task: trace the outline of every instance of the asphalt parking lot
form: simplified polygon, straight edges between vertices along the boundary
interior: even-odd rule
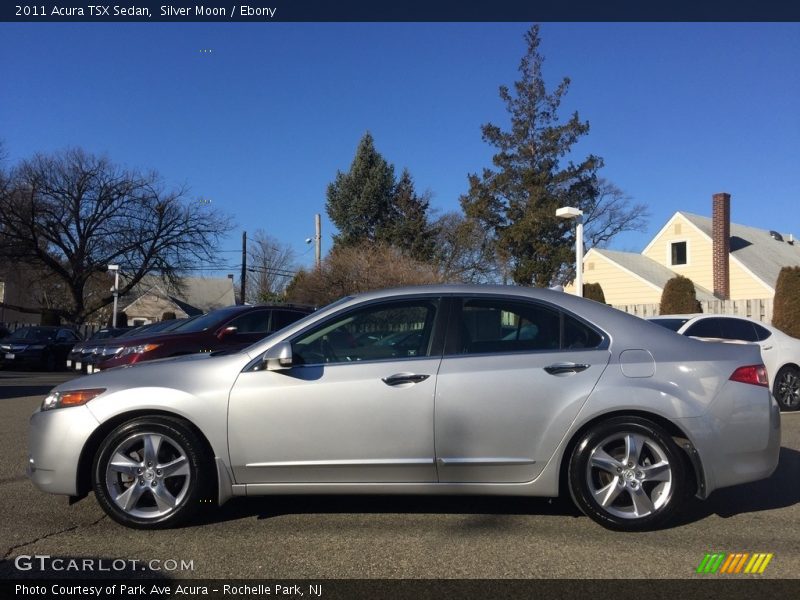
[[[679,524],[666,530],[636,534],[610,533],[579,514],[567,500],[453,497],[294,497],[234,499],[220,509],[209,509],[201,522],[178,530],[147,532],[125,529],[106,518],[92,496],[70,507],[66,498],[40,493],[27,480],[24,470],[27,454],[27,420],[49,389],[72,375],[0,371],[0,488],[2,495],[0,546],[3,556],[0,574],[3,578],[50,575],[69,577],[71,573],[19,569],[19,556],[48,555],[52,558],[103,559],[125,567],[106,575],[131,575],[170,578],[672,578],[710,577],[694,573],[706,552],[762,552],[775,554],[762,578],[800,578],[800,414],[784,415],[781,464],[769,480],[717,491],[707,502],[695,502]]]

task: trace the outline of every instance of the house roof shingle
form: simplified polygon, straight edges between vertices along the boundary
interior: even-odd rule
[[[204,313],[219,308],[235,304],[235,298],[233,280],[226,278],[182,277],[179,286],[172,286],[160,277],[154,276],[145,276],[128,297],[130,301],[121,303],[122,307],[127,306],[144,294],[151,292],[159,294],[173,302],[190,316]]]
[[[663,288],[668,281],[676,276],[675,272],[646,256],[636,253],[595,248],[593,251],[658,287]],[[696,296],[699,301],[709,301],[715,299],[713,293],[701,286],[695,284]]]
[[[800,243],[791,244],[786,241],[778,241],[773,239],[769,231],[730,222],[731,246],[731,255],[737,258],[742,264],[767,285],[774,289],[781,269],[786,266],[800,266]],[[712,238],[712,218],[685,212],[678,212],[707,235]]]

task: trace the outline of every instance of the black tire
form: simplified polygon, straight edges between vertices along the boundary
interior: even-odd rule
[[[782,411],[789,412],[800,410],[800,369],[791,365],[786,365],[779,370],[775,378],[773,390],[773,395],[778,403]]]
[[[640,531],[658,528],[673,519],[684,504],[690,490],[686,460],[680,449],[667,432],[651,421],[637,417],[618,417],[597,424],[581,436],[574,448],[568,466],[569,490],[574,502],[583,513],[604,527],[619,531]]]
[[[154,416],[139,418],[126,422],[112,431],[101,444],[92,465],[92,483],[95,494],[102,508],[112,519],[125,526],[140,529],[160,529],[174,527],[185,523],[195,516],[202,502],[207,500],[215,475],[212,461],[202,442],[190,427],[181,420],[169,417]]]

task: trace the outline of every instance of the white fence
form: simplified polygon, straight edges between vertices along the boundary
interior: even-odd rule
[[[703,314],[724,314],[749,317],[771,325],[773,310],[773,301],[770,297],[766,299],[729,300],[724,301],[720,300],[704,301],[700,302]],[[659,303],[643,304],[613,305],[616,309],[642,317],[659,316]]]

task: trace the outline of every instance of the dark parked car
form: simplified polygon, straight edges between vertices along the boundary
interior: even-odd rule
[[[109,337],[85,344],[79,356],[72,356],[72,366],[75,370],[90,373],[94,372],[97,363],[112,355],[120,345],[119,340],[123,340],[125,344],[129,339],[171,331],[189,322],[195,317],[185,319],[174,319],[128,328],[117,336]]]
[[[50,371],[55,370],[63,365],[67,355],[75,344],[79,342],[80,338],[76,332],[66,327],[50,326],[31,326],[18,329],[0,342],[0,367],[35,367]]]
[[[86,362],[86,359],[98,345],[102,342],[122,335],[133,330],[133,327],[120,327],[118,328],[106,327],[97,331],[85,340],[75,344],[66,359],[66,368],[81,371]]]
[[[170,332],[135,337],[128,340],[114,340],[105,346],[105,358],[99,357],[92,370],[96,371],[161,358],[204,352],[238,351],[298,320],[313,311],[310,307],[294,305],[259,305],[255,306],[234,306],[218,309],[182,325]]]

